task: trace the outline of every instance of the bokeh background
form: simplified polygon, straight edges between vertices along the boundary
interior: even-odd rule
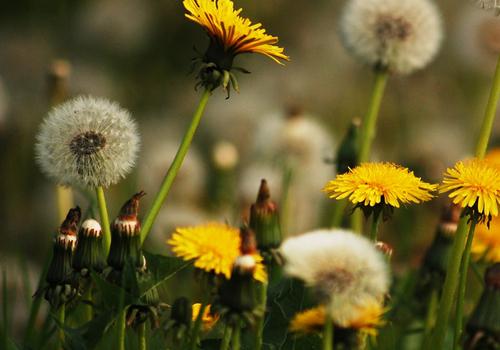
[[[54,183],[41,174],[34,160],[34,143],[39,124],[50,108],[48,73],[56,60],[65,60],[68,74],[67,86],[71,96],[90,94],[115,100],[132,112],[141,132],[142,146],[137,167],[128,178],[107,191],[110,216],[114,216],[124,201],[134,192],[143,189],[149,194],[144,200],[142,213],[146,211],[176,150],[177,145],[197,103],[200,93],[194,89],[194,76],[190,71],[192,58],[207,45],[207,38],[200,27],[186,20],[181,0],[145,0],[43,1],[20,0],[0,2],[0,199],[0,267],[8,271],[12,292],[21,285],[19,269],[29,269],[34,284],[58,224]],[[371,70],[351,58],[340,44],[336,25],[344,1],[320,0],[236,0],[236,5],[244,8],[243,14],[254,21],[263,23],[268,32],[278,36],[291,61],[282,67],[258,55],[239,56],[236,63],[252,71],[249,75],[238,74],[241,92],[226,100],[223,91],[215,92],[209,103],[193,146],[148,242],[149,249],[166,253],[165,240],[176,226],[194,224],[210,220],[224,220],[238,226],[256,195],[261,177],[269,180],[273,196],[277,201],[288,198],[283,220],[288,234],[296,234],[329,224],[332,205],[319,190],[333,176],[335,152],[352,119],[363,115],[367,107],[372,81]],[[442,11],[446,37],[439,55],[428,67],[410,76],[390,78],[379,121],[372,159],[397,162],[410,167],[427,181],[439,182],[443,170],[456,161],[471,154],[486,101],[496,58],[500,50],[500,21],[489,13],[479,11],[466,1],[437,3]],[[396,271],[404,271],[416,265],[432,237],[438,218],[440,199],[423,205],[397,211],[393,220],[383,225],[382,237],[396,247],[394,263]],[[76,202],[85,209],[92,205],[89,194],[77,190]],[[25,316],[22,298],[18,298],[14,311],[19,325]],[[497,144],[500,126],[497,121],[492,143]]]

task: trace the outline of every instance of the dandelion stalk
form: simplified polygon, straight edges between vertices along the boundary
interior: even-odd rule
[[[139,350],[146,350],[147,348],[146,329],[146,322],[142,322],[139,326],[138,334],[139,340]]]
[[[211,93],[209,89],[206,89],[202,96],[188,128],[182,140],[174,159],[165,176],[161,185],[160,189],[156,195],[151,208],[144,221],[141,233],[141,243],[143,243],[149,233],[156,218],[167,196],[174,181],[186,155],[188,151],[202,116]]]
[[[125,309],[119,313],[118,317],[117,330],[118,350],[125,350],[125,346],[126,326],[126,309]]]
[[[499,98],[500,100],[500,55],[497,62],[497,63],[492,85],[485,112],[481,128],[480,134],[478,140],[475,151],[475,156],[478,158],[484,158],[488,145],[491,132],[496,114]]]
[[[56,348],[58,349],[62,349],[64,348],[64,344],[65,336],[63,328],[65,323],[65,304],[62,304],[58,309],[54,310],[54,313],[56,318],[59,323],[58,328],[57,343]]]
[[[257,329],[255,345],[254,349],[256,350],[260,350],[262,349],[263,339],[263,332],[265,316],[265,312],[267,303],[267,295],[268,283],[262,283],[260,284],[259,285],[259,293],[260,291],[259,300],[260,304],[262,308],[262,315],[258,318],[256,329]]]
[[[477,223],[476,220],[472,220],[469,231],[465,248],[462,258],[459,284],[455,318],[454,347],[455,350],[460,350],[460,342],[463,330],[463,313],[465,297],[467,277],[468,267],[469,267],[471,250],[474,234],[475,228]]]
[[[194,350],[196,349],[197,345],[197,343],[198,335],[202,325],[203,316],[205,311],[207,307],[207,303],[202,303],[201,305],[197,316],[191,333],[191,339],[189,349]]]
[[[370,233],[369,237],[371,240],[376,242],[377,240],[378,229],[379,227],[380,221],[382,216],[380,212],[375,211],[372,216],[372,221],[370,229]]]
[[[89,303],[85,305],[85,321],[88,321],[92,320],[93,316],[93,310],[92,301],[93,303],[92,287],[90,284],[87,290],[84,295],[84,300]]]
[[[99,185],[96,189],[96,194],[99,210],[103,231],[103,244],[106,255],[109,250],[111,243],[111,235],[109,219],[106,202],[103,187]]]
[[[237,321],[235,325],[234,325],[232,337],[232,350],[240,350],[241,345],[240,344],[241,325],[239,321]]]
[[[358,159],[358,163],[369,161],[371,147],[376,131],[376,125],[380,109],[381,103],[384,93],[388,76],[388,72],[384,69],[375,69],[375,81],[369,105],[368,110],[362,122],[360,136],[360,145]]]
[[[232,335],[233,330],[232,326],[226,324],[224,331],[222,340],[220,350],[228,350],[229,348],[230,342]]]
[[[331,317],[327,311],[326,316],[326,318],[323,332],[323,336],[322,349],[325,350],[333,350],[334,333],[333,324]]]

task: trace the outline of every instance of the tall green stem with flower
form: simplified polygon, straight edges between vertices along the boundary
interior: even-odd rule
[[[439,305],[440,305],[436,322],[436,326],[430,341],[435,349],[442,348],[446,334],[451,309],[457,287],[459,272],[467,236],[467,221],[463,218],[459,223],[452,248],[451,257],[447,269],[446,277],[443,288],[443,291]],[[484,158],[491,134],[497,108],[497,104],[500,98],[500,55],[498,59],[491,89],[484,116],[478,141],[475,152],[475,156],[480,159]]]
[[[144,242],[151,229],[156,218],[182,165],[184,159],[189,149],[196,131],[198,127],[209,98],[211,94],[210,89],[205,89],[202,95],[198,106],[183,138],[174,159],[165,176],[158,192],[153,202],[152,206],[145,219],[143,225],[141,232],[141,242]]]

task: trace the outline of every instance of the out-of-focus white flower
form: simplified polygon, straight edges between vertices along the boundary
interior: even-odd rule
[[[365,63],[373,67],[379,67],[386,68],[395,73],[408,74],[427,65],[434,57],[438,51],[443,37],[441,19],[437,8],[431,0],[349,0],[343,12],[340,21],[341,37],[347,49],[355,56]]]
[[[372,242],[361,236],[345,230],[336,229],[332,230],[318,230],[285,240],[280,249],[285,261],[285,270],[288,275],[298,278],[314,289],[318,296],[326,306],[336,324],[343,326],[357,316],[359,309],[369,301],[381,302],[388,291],[390,282],[389,271],[385,258],[381,252],[377,250]]]
[[[101,98],[87,97],[78,97],[53,108],[42,124],[37,136],[36,151],[36,159],[44,173],[63,185],[91,187],[108,187],[126,176],[131,170],[135,164],[140,142],[135,121],[131,117],[128,111],[122,108],[116,103]]]
[[[223,170],[234,169],[238,163],[239,157],[238,151],[234,144],[226,141],[220,141],[216,143],[212,150],[212,160],[216,168]]]

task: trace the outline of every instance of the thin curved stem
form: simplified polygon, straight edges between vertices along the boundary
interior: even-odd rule
[[[169,168],[165,176],[158,192],[153,202],[152,206],[145,219],[143,225],[141,232],[141,243],[143,243],[149,233],[158,214],[182,165],[184,159],[188,151],[199,124],[209,98],[211,94],[210,90],[206,89],[201,98],[198,106],[195,112],[172,163]]]
[[[334,330],[333,323],[331,317],[327,311],[323,333],[322,350],[333,350],[333,344]]]
[[[232,350],[240,350],[241,345],[240,344],[241,325],[239,321],[235,324],[233,331],[232,338]]]
[[[109,219],[107,207],[103,188],[100,186],[96,188],[96,194],[100,217],[102,226],[103,238],[103,246],[106,254],[106,256],[109,250],[111,242],[111,235]]]
[[[254,350],[261,350],[263,342],[263,332],[264,326],[265,314],[267,303],[267,295],[268,283],[260,283],[259,286],[259,302],[261,307],[263,311],[257,322],[256,331],[256,338],[255,343]]]
[[[59,327],[57,339],[57,349],[63,349],[64,347],[65,335],[63,327],[64,327],[65,321],[65,304],[63,304],[56,310],[55,311],[55,315],[59,323]]]
[[[146,322],[142,322],[139,326],[138,332],[139,344],[139,350],[146,350],[147,348],[146,328]]]
[[[124,310],[120,312],[118,316],[117,333],[118,350],[125,350],[126,327],[126,310]]]
[[[487,150],[488,145],[491,132],[495,118],[499,99],[500,99],[500,56],[499,56],[496,67],[491,88],[490,93],[482,123],[480,133],[476,147],[475,152],[476,157],[480,158],[484,157]]]
[[[376,126],[381,104],[384,94],[388,76],[388,72],[386,70],[378,69],[375,72],[375,81],[369,105],[368,110],[362,122],[360,133],[360,145],[358,157],[358,163],[369,161],[371,147],[376,131]]]
[[[232,335],[233,330],[232,326],[226,324],[225,326],[222,340],[220,350],[228,350],[229,348],[230,342]]]
[[[462,336],[463,328],[463,313],[465,298],[468,267],[469,267],[471,250],[475,229],[476,225],[476,221],[472,220],[468,235],[466,244],[465,249],[462,256],[460,276],[456,309],[455,330],[454,337],[454,349],[456,350],[460,349],[460,341]]]
[[[375,212],[371,215],[373,215],[372,221],[370,229],[370,234],[369,236],[370,240],[374,241],[375,243],[377,240],[377,238],[378,230],[380,222],[382,216],[380,212]]]
[[[468,227],[467,222],[467,218],[463,217],[459,222],[454,241],[451,250],[450,257],[448,263],[446,278],[444,283],[443,290],[440,300],[438,313],[433,334],[426,342],[424,348],[427,349],[443,349],[444,342],[449,323],[449,318],[454,300],[455,300],[455,293],[457,286],[461,260],[467,236]],[[431,344],[427,344],[427,342],[431,342]]]

